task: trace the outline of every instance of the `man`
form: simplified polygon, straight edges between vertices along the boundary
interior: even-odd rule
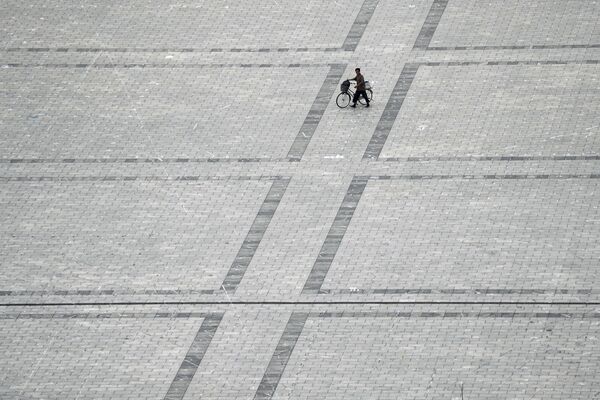
[[[356,78],[348,79],[351,81],[356,81],[356,90],[353,99],[353,103],[350,107],[356,107],[356,104],[360,96],[362,95],[366,102],[366,107],[369,107],[369,100],[366,92],[365,81],[363,76],[360,72],[360,67],[355,69],[356,74]]]

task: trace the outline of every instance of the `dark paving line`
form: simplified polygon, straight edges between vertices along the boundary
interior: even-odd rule
[[[306,281],[302,291],[304,294],[309,293],[318,292],[322,285],[348,227],[369,179],[353,177],[340,207],[331,226],[326,238],[321,248],[318,256]]]
[[[213,315],[212,313],[184,312],[151,312],[147,313],[135,312],[116,312],[108,313],[92,312],[72,313],[59,312],[55,313],[24,313],[0,314],[0,319],[114,319],[157,319],[162,318],[173,319],[184,318],[182,319],[197,318],[209,318]]]
[[[379,0],[365,0],[362,5],[356,18],[341,48],[346,51],[355,51],[372,17],[379,2]]]
[[[563,312],[559,313],[553,312],[378,312],[374,311],[370,312],[340,311],[342,312],[323,311],[306,313],[307,318],[409,318],[413,317],[422,318],[456,318],[465,317],[498,318],[582,318],[587,319],[596,318],[600,318],[600,312],[583,313]],[[140,313],[136,314],[132,313],[61,313],[12,313],[0,314],[0,320],[31,319],[99,319],[124,318],[128,319],[143,318],[148,318],[152,319],[159,318],[182,318],[186,319],[193,318],[211,318],[212,313]]]
[[[243,158],[190,158],[182,157],[160,158],[135,158],[130,158],[42,158],[8,158],[0,159],[0,164],[28,164],[75,163],[105,164],[108,163],[126,163],[138,164],[153,163],[157,164],[168,163],[238,163],[280,162],[289,161],[287,158],[251,158],[247,157]]]
[[[301,68],[331,66],[331,64],[323,63],[307,64],[267,64],[193,64],[157,63],[128,63],[124,64],[102,63],[80,63],[76,64],[60,63],[48,63],[44,64],[26,63],[7,63],[0,65],[7,68],[82,68],[86,69],[91,68],[105,69],[120,68],[222,68]],[[414,65],[437,66],[458,66],[481,65],[555,65],[578,64],[599,64],[600,60],[523,60],[519,61],[459,61],[437,62],[426,62]]]
[[[372,294],[383,295],[402,295],[406,294],[423,295],[438,295],[442,294],[449,295],[595,295],[600,294],[600,290],[588,289],[515,289],[505,288],[457,289],[452,288],[446,289],[424,288],[393,288],[371,289],[320,289],[318,294],[337,295],[368,295]]]
[[[284,180],[289,178],[281,176],[175,176],[171,177],[153,176],[91,176],[57,177],[44,176],[36,177],[21,176],[11,177],[0,177],[0,182],[91,182],[114,181],[216,181]],[[473,180],[482,179],[486,180],[537,179],[600,179],[600,174],[553,174],[505,175],[501,174],[481,175],[464,174],[460,175],[414,175],[390,175],[368,176],[356,177],[362,180],[428,180],[435,179],[439,180],[452,179],[458,179]]]
[[[375,131],[372,136],[363,156],[363,160],[377,160],[384,146],[388,136],[397,117],[419,67],[419,64],[405,64],[381,116]]]
[[[140,301],[136,302],[132,301],[98,302],[50,302],[42,303],[38,302],[14,303],[6,303],[0,304],[0,307],[44,307],[67,306],[128,306],[183,305],[280,305],[284,306],[291,305],[526,305],[565,306],[569,305],[578,306],[599,306],[600,302],[572,302],[562,301],[558,302],[548,301],[397,301],[374,300],[370,301]]]
[[[570,155],[561,155],[557,156],[448,156],[398,157],[381,157],[377,160],[388,162],[407,162],[446,161],[587,161],[600,160],[600,155],[584,155],[580,156]]]
[[[511,175],[498,174],[480,175],[473,175],[469,174],[459,175],[392,175],[370,176],[362,176],[361,179],[378,180],[440,180],[453,179],[476,180],[516,180],[539,179],[600,179],[600,173],[598,174],[526,174],[521,175],[517,174]]]
[[[359,288],[335,289],[325,289],[321,288],[315,293],[323,295],[402,295],[406,294],[425,295],[437,295],[441,294],[452,295],[595,295],[600,294],[600,290],[590,289],[517,289],[503,288],[459,289],[451,288],[447,289],[425,288],[392,288],[370,289]],[[188,289],[166,290],[112,290],[107,290],[0,290],[0,297],[37,296],[81,296],[85,297],[94,296],[149,296],[222,295],[221,290],[200,290]]]
[[[416,65],[431,66],[439,66],[443,67],[456,66],[473,66],[475,65],[490,66],[507,65],[505,66],[520,65],[569,65],[574,64],[578,65],[585,64],[599,64],[600,60],[517,60],[509,61],[503,60],[505,61],[458,61],[436,62],[423,62]]]
[[[120,48],[78,47],[13,47],[0,49],[0,52],[8,52],[61,53],[80,53],[84,52],[101,53],[200,53],[230,52],[235,53],[248,52],[252,53],[275,52],[327,52],[344,50],[339,47],[303,47],[295,48],[285,47],[263,48],[180,48],[176,47],[152,48],[138,48],[134,47],[126,48]]]
[[[343,64],[332,64],[328,73],[297,135],[287,155],[287,159],[291,161],[300,161],[303,156],[334,93],[339,83],[347,65]]]
[[[316,67],[329,66],[330,64],[317,63],[315,64],[298,63],[286,64],[272,64],[268,63],[254,64],[241,64],[237,63],[217,64],[198,64],[190,63],[186,64],[168,63],[78,63],[74,64],[64,63],[6,63],[0,65],[6,68],[71,68],[85,68],[83,69],[94,68],[101,69],[106,68],[110,69],[115,68],[222,68],[297,68]]]
[[[223,317],[223,313],[215,313],[205,318],[194,339],[181,365],[164,398],[166,400],[179,400],[183,398],[202,360]]]
[[[213,295],[219,293],[219,291],[210,289],[206,290],[186,289],[179,289],[173,290],[167,289],[163,290],[159,289],[139,290],[122,290],[118,289],[88,290],[82,289],[84,290],[0,290],[0,297],[7,296],[131,296],[142,295],[146,296],[165,295]]]
[[[197,158],[173,157],[171,158],[53,158],[8,158],[0,159],[0,164],[51,164],[55,163],[66,164],[76,164],[80,163],[85,164],[106,164],[110,163],[139,164],[153,163],[157,164],[170,163],[260,163],[271,162],[275,163],[296,161],[288,158]],[[496,156],[420,156],[398,157],[379,157],[378,160],[388,162],[411,162],[434,161],[579,161],[600,160],[600,155],[565,155],[543,156],[529,156],[500,155]]]
[[[311,312],[308,317],[315,318],[395,318],[456,318],[464,317],[487,318],[587,318],[600,318],[600,313],[596,312],[590,313],[578,313],[566,312],[562,313],[550,312]]]
[[[88,182],[111,181],[237,181],[266,180],[279,180],[288,178],[281,176],[275,176],[259,175],[257,176],[169,176],[81,176],[65,176],[61,177],[45,176],[32,177],[26,176],[4,177],[0,176],[0,182]]]
[[[286,190],[290,180],[288,178],[274,181],[255,218],[221,286],[224,291],[228,293],[234,293],[242,279],[257,249]]]
[[[317,294],[349,294],[353,295],[376,294],[388,295],[405,294],[421,294],[425,295],[436,294],[449,294],[453,295],[460,294],[486,295],[509,294],[529,295],[540,294],[554,294],[583,295],[600,294],[600,290],[590,289],[517,289],[504,288],[500,289],[492,288],[470,289],[460,289],[452,288],[446,289],[424,288],[394,288],[372,289],[355,288],[341,289],[324,289],[320,288]],[[181,289],[171,290],[167,289],[163,290],[158,289],[142,290],[115,290],[109,289],[106,290],[0,290],[0,297],[7,296],[106,296],[139,295],[150,296],[161,295],[165,296],[170,295],[210,295],[221,294],[219,290],[210,290]]]
[[[260,383],[254,396],[254,400],[271,399],[273,396],[294,348],[303,329],[309,314],[305,313],[294,312],[291,315]]]
[[[448,0],[434,0],[423,25],[414,44],[413,49],[418,49],[422,50],[427,49],[435,32],[447,5]]]
[[[583,49],[600,48],[600,44],[575,44],[571,45],[567,44],[557,44],[555,45],[489,45],[467,46],[437,46],[427,47],[426,50],[431,51],[450,51],[473,50],[525,50],[548,49]]]

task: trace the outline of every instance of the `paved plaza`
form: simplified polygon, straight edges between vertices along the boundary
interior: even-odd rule
[[[600,399],[600,0],[335,0],[175,1],[3,0],[0,4],[0,399],[220,399],[391,400],[400,399],[497,400]],[[337,108],[340,81],[353,76],[357,66],[374,85],[372,107]]]

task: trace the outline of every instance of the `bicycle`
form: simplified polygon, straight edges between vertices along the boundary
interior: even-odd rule
[[[339,108],[345,108],[349,105],[352,100],[355,92],[350,89],[350,82],[346,79],[340,86],[341,93],[339,93],[336,99],[336,103]],[[372,86],[369,81],[365,81],[365,89],[370,103],[373,98]],[[366,105],[365,99],[361,96],[358,100],[359,104]]]

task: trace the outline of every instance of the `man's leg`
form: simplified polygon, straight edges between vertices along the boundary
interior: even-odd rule
[[[359,99],[360,91],[356,91],[354,94],[353,99],[353,103],[352,107],[355,107],[358,100]]]
[[[368,96],[366,91],[361,91],[361,95],[362,95],[366,102],[366,106],[369,107],[369,101]]]

